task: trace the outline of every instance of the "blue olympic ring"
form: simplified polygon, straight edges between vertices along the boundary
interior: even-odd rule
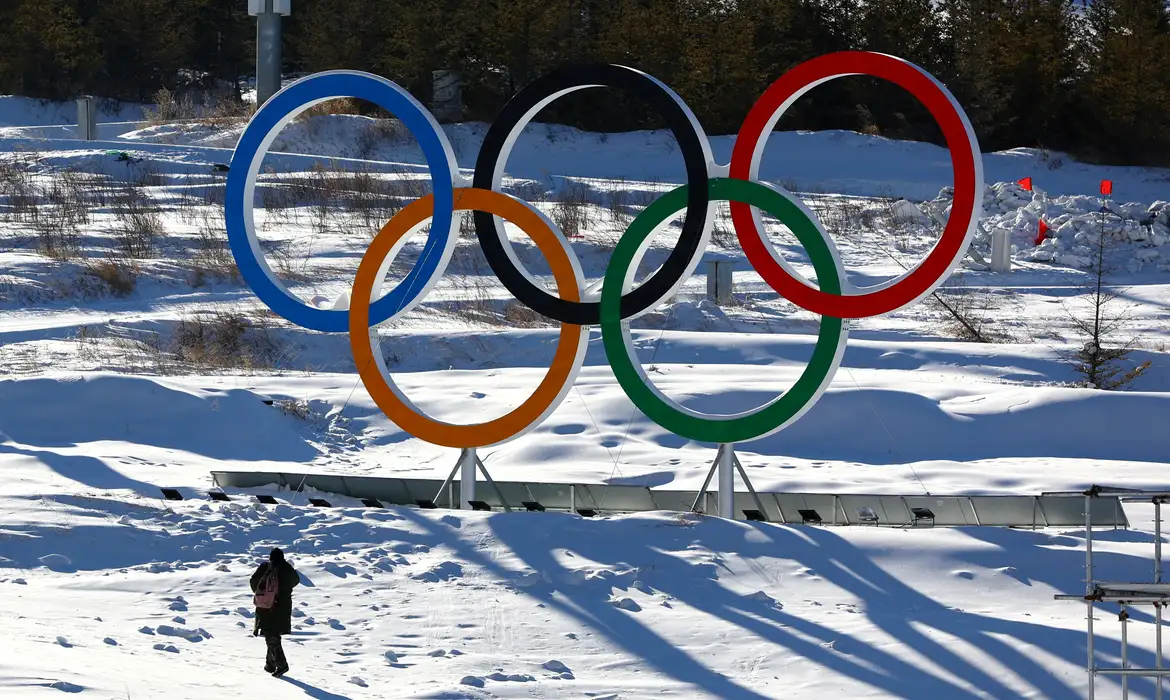
[[[318,103],[337,97],[354,97],[370,101],[393,113],[417,139],[431,174],[435,201],[434,217],[426,243],[417,263],[403,281],[371,306],[371,323],[378,323],[393,316],[427,291],[449,259],[456,237],[453,230],[455,219],[454,186],[458,170],[453,151],[442,129],[428,110],[398,85],[379,77],[354,71],[327,71],[295,82],[274,95],[252,118],[239,140],[232,159],[226,184],[225,216],[229,245],[243,278],[261,300],[278,315],[302,327],[323,332],[347,332],[349,313],[344,309],[320,309],[309,306],[289,292],[267,265],[256,235],[252,206],[256,179],[264,154],[281,129],[301,112]]]

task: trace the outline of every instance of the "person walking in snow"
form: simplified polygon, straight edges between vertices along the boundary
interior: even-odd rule
[[[281,643],[281,635],[291,634],[292,589],[300,583],[299,574],[285,559],[281,549],[275,547],[271,552],[268,561],[260,565],[251,577],[250,582],[256,608],[256,623],[253,635],[264,635],[267,645],[265,671],[276,677],[282,676],[289,668]]]

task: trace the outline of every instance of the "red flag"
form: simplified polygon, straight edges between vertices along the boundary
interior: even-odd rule
[[[1101,194],[1107,196],[1112,194],[1113,184],[1111,180],[1102,180],[1100,184],[1100,190]]]
[[[1025,178],[1021,179],[1017,182],[1021,187],[1027,191],[1033,191],[1032,177],[1027,177]]]
[[[1049,228],[1044,220],[1040,218],[1038,226],[1038,234],[1034,242],[1036,246],[1041,245],[1046,238],[1046,235]]]

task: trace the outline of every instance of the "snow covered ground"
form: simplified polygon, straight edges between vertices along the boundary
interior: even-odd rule
[[[110,114],[101,142],[72,141],[67,108],[0,97],[0,458],[6,478],[0,487],[0,685],[5,697],[204,698],[230,693],[283,698],[1072,698],[1084,696],[1084,609],[1051,596],[1083,588],[1083,532],[977,528],[917,530],[791,528],[664,513],[583,519],[563,514],[372,510],[331,494],[336,510],[308,509],[305,494],[280,493],[280,506],[159,501],[158,487],[208,489],[212,468],[444,477],[456,454],[408,437],[377,410],[356,377],[346,337],[307,332],[271,317],[235,278],[222,246],[222,172],[240,128],[222,123],[147,126],[133,113]],[[1165,489],[1170,408],[1170,172],[1082,165],[1058,154],[1019,150],[984,155],[990,188],[974,250],[945,292],[994,343],[959,340],[945,310],[933,302],[854,324],[841,370],[820,403],[788,430],[737,450],[757,489],[839,492],[1031,494],[1101,484]],[[264,162],[261,235],[274,266],[303,298],[326,306],[343,294],[372,235],[401,202],[427,188],[417,148],[389,122],[329,114],[291,124]],[[800,192],[839,244],[852,280],[862,285],[888,279],[926,254],[945,222],[950,174],[943,149],[840,132],[776,133],[762,175]],[[536,386],[552,354],[556,330],[514,306],[466,235],[443,282],[416,311],[382,331],[384,353],[406,393],[431,414],[457,422],[502,414]],[[695,409],[727,413],[753,407],[791,385],[809,358],[819,322],[770,291],[739,252],[724,210],[710,255],[734,261],[737,303],[721,309],[704,300],[701,273],[670,303],[634,324],[639,356],[657,385]],[[715,450],[674,436],[639,414],[616,385],[594,330],[584,372],[562,406],[532,434],[482,454],[495,477],[697,487]],[[591,283],[600,279],[615,241],[635,213],[683,177],[670,136],[655,132],[603,135],[534,125],[509,161],[507,186],[582,235],[572,242]],[[1103,233],[1132,361],[1152,363],[1128,392],[1081,389],[1068,357],[1080,344],[1074,321],[1086,313],[1084,253]],[[252,637],[246,576],[276,544],[302,572],[288,676],[279,682],[261,673],[263,643]],[[1100,568],[1117,580],[1149,578],[1152,540],[1149,508],[1127,510],[1136,530],[1095,535]],[[991,231],[1007,229],[1016,250],[1009,275],[987,270]],[[1153,665],[1151,617],[1134,612],[1132,663]],[[483,125],[447,126],[464,167],[473,165]],[[1119,627],[1102,611],[1099,664],[1117,664]],[[786,228],[772,226],[773,243],[804,273],[812,267]],[[529,270],[546,273],[537,251],[517,232],[512,241]],[[645,271],[665,258],[676,227],[654,242]],[[1103,216],[1096,182],[1112,178],[1117,198]],[[725,161],[734,137],[715,137],[716,158]],[[1033,244],[1041,216],[1053,229],[1048,242]],[[1153,697],[1153,684],[1134,681],[1131,697]],[[1119,685],[1104,682],[1097,697],[1119,697]],[[1036,195],[1013,183],[1032,175]],[[126,263],[135,245],[150,253]]]

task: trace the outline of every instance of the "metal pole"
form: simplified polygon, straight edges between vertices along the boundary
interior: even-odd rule
[[[1155,552],[1154,573],[1155,583],[1162,583],[1161,527],[1161,500],[1156,498],[1154,502],[1155,510]],[[1162,630],[1163,614],[1163,606],[1159,603],[1155,603],[1156,645],[1156,667],[1160,671],[1163,667]],[[1156,690],[1156,700],[1163,700],[1163,676],[1158,676]]]
[[[735,519],[734,500],[734,471],[732,458],[733,454],[733,447],[729,444],[724,444],[719,446],[717,457],[718,463],[718,506],[720,518]]]
[[[280,89],[282,57],[281,52],[281,38],[282,16],[274,10],[274,0],[264,0],[264,9],[257,14],[256,63],[257,109],[261,106]]]
[[[576,513],[576,494],[575,485],[570,484],[570,513]]]
[[[732,453],[732,460],[741,477],[761,514],[766,517],[766,511],[762,501],[753,486],[746,472],[736,456]]]
[[[473,448],[471,457],[473,465],[477,465],[479,469],[482,473],[486,480],[496,493],[499,498],[502,505],[506,512],[511,512],[511,509],[502,491],[494,481],[486,467],[476,454]]]
[[[1095,680],[1094,629],[1093,621],[1094,603],[1090,599],[1086,604],[1087,608],[1087,669],[1089,685],[1088,690],[1088,700],[1093,700],[1095,696]],[[1093,590],[1092,557],[1091,508],[1091,496],[1086,492],[1084,509],[1086,534],[1086,562],[1085,566],[1086,574],[1086,596],[1090,595]]]
[[[718,452],[716,458],[706,476],[705,480],[702,485],[691,508],[691,512],[698,512],[700,502],[707,493],[711,481],[719,465],[719,458],[722,448],[720,448],[720,452]],[[709,508],[704,507],[703,512],[705,513],[709,511]]]
[[[1122,669],[1129,669],[1128,656],[1128,639],[1127,635],[1128,621],[1128,615],[1125,603],[1121,604],[1121,611],[1119,615],[1119,619],[1121,623],[1121,643]],[[1122,675],[1122,700],[1128,700],[1129,696],[1129,675]]]
[[[476,500],[477,458],[475,448],[466,448],[461,451],[460,460],[461,469],[460,480],[460,509],[471,509],[470,501]]]

